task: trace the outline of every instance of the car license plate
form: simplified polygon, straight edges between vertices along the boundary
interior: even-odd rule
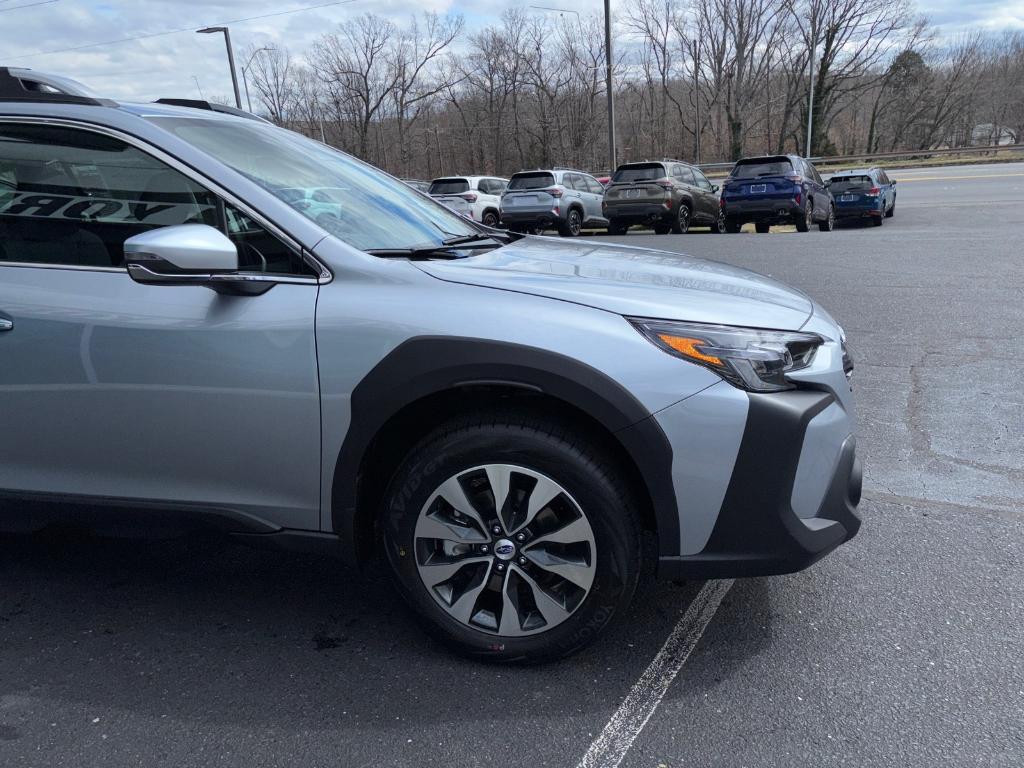
[[[515,205],[525,205],[532,204],[536,203],[537,199],[536,195],[530,195],[526,196],[520,196],[512,199]]]
[[[840,198],[840,202],[852,202],[856,200],[858,196],[851,194],[843,194]]]
[[[630,198],[639,198],[641,194],[641,189],[629,189],[625,191],[625,197]]]
[[[750,193],[762,193],[766,192],[766,184],[753,184],[755,185],[750,185],[749,189]]]

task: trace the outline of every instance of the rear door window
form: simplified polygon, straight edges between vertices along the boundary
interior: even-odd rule
[[[552,186],[556,183],[553,174],[546,172],[530,172],[526,173],[515,174],[510,181],[508,185],[508,190],[511,191],[545,189]]]
[[[643,164],[637,164],[621,167],[616,171],[613,177],[613,182],[620,183],[624,182],[628,183],[646,181],[652,181],[666,177],[666,168],[660,163],[647,163]]]
[[[463,178],[450,178],[448,179],[438,179],[432,182],[429,190],[429,194],[434,195],[444,195],[461,194],[469,191],[469,181]]]
[[[604,187],[595,178],[588,176],[583,176],[584,179],[587,185],[588,191],[594,194],[600,195],[604,195]]]
[[[696,182],[697,186],[707,191],[712,191],[712,185],[702,172],[695,168],[691,168]]]

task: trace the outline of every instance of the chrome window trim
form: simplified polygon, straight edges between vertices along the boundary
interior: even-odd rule
[[[305,263],[320,274],[315,277],[280,275],[280,282],[323,285],[332,282],[333,275],[327,267],[289,234],[218,183],[201,173],[191,166],[153,145],[132,135],[110,127],[68,118],[59,118],[0,115],[0,124],[54,125],[88,131],[112,137],[152,156],[242,211],[299,254]],[[83,271],[122,272],[127,274],[126,268],[116,267],[84,267],[75,265],[38,264],[27,262],[0,262],[0,266],[37,267]]]

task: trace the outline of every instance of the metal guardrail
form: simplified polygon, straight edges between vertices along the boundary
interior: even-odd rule
[[[1024,143],[1014,145],[974,147],[906,150],[890,152],[880,152],[840,156],[822,156],[809,158],[815,165],[831,165],[873,160],[906,158],[913,159],[958,155],[989,154],[1001,152],[1024,152]],[[732,162],[704,163],[698,165],[703,171],[729,171],[736,162]]]

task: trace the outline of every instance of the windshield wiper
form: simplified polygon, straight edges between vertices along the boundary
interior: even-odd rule
[[[464,250],[480,250],[500,247],[501,243],[498,239],[488,235],[481,234],[462,237],[451,238],[441,244],[435,245],[416,246],[408,248],[367,249],[365,252],[371,255],[387,258],[440,258],[455,259],[460,258],[457,252]]]

